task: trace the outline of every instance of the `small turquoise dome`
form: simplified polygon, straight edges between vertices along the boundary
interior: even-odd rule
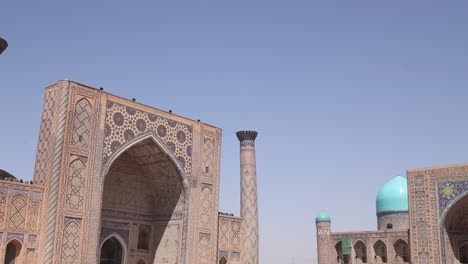
[[[407,179],[401,176],[397,176],[388,182],[382,187],[377,195],[376,202],[376,206],[377,214],[380,213],[390,211],[408,211],[408,200]]]
[[[330,222],[331,220],[330,216],[324,212],[319,213],[316,217],[316,222]]]

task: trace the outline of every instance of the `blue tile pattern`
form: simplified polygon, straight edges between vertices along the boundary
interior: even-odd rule
[[[439,215],[443,215],[442,214],[447,207],[456,199],[467,191],[468,191],[468,180],[460,180],[456,181],[454,180],[451,180],[447,181],[439,182],[438,185]]]

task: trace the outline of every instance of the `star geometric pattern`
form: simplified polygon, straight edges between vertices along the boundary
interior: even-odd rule
[[[109,101],[106,110],[106,117],[104,133],[103,159],[104,167],[108,162],[112,155],[121,148],[121,146],[142,134],[150,132],[162,143],[168,152],[172,154],[180,169],[189,177],[192,165],[192,141],[193,135],[192,126],[136,109],[113,102]]]
[[[13,198],[12,203],[10,210],[10,226],[15,227],[13,228],[23,229],[25,224],[26,208],[26,200],[24,196],[22,195],[18,195]]]

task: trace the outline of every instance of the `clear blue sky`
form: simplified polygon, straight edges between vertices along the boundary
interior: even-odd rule
[[[333,231],[376,229],[375,194],[384,183],[398,174],[404,175],[407,169],[467,162],[468,156],[468,0],[452,1],[188,1],[140,2],[96,1],[92,3],[84,1],[6,1],[0,6],[0,35],[9,41],[10,46],[0,57],[0,167],[24,179],[32,179],[44,87],[66,77],[107,91],[167,110],[223,128],[223,138],[220,210],[239,214],[239,147],[235,132],[245,128],[258,130],[257,150],[260,221],[261,263],[279,264],[290,263],[293,256],[295,264],[316,263],[315,216],[323,209],[331,215]]]

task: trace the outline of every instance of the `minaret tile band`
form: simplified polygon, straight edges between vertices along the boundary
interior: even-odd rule
[[[244,235],[244,241],[241,256],[242,264],[259,264],[259,245],[258,212],[257,187],[256,172],[255,141],[258,132],[252,131],[239,131],[236,134],[240,142],[240,166],[241,188],[241,217],[243,217],[242,228],[242,232]]]

